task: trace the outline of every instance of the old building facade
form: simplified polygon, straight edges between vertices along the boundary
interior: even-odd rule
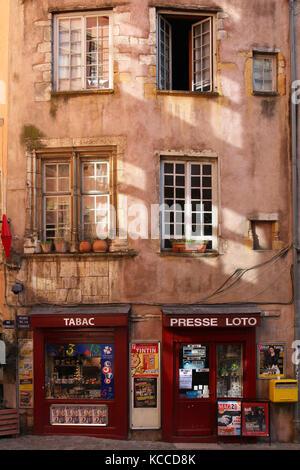
[[[271,376],[292,379],[296,376],[292,359],[294,336],[292,179],[289,112],[291,75],[289,4],[286,0],[232,1],[211,1],[85,0],[11,0],[9,16],[7,147],[4,212],[10,220],[12,247],[9,260],[3,254],[2,315],[7,327],[2,329],[5,339],[18,345],[18,373],[14,384],[8,372],[4,372],[4,399],[11,401],[11,386],[17,387],[15,397],[24,431],[43,433],[70,433],[122,438],[138,437],[176,441],[217,440],[217,400],[266,400]],[[295,440],[295,403],[270,403],[271,435],[277,441]],[[171,240],[182,237],[206,244],[206,251],[173,251]],[[82,251],[82,239],[109,238],[107,251]],[[279,352],[277,372],[263,362],[263,355],[271,345]],[[54,247],[59,238],[67,242],[67,252]]]

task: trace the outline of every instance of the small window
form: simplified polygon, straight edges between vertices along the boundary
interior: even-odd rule
[[[158,80],[157,87],[161,90],[178,90],[187,91],[210,92],[213,90],[213,63],[212,59],[213,55],[213,18],[210,16],[176,15],[176,14],[158,14]]]
[[[111,27],[109,14],[96,14],[88,13],[84,15],[73,14],[67,15],[60,14],[55,16],[54,55],[54,86],[56,91],[67,91],[87,89],[105,89],[112,88],[112,55]]]
[[[268,54],[254,53],[253,58],[253,88],[254,92],[263,92],[261,93],[276,92],[277,90],[277,82],[276,78],[277,68],[277,58],[276,54]]]

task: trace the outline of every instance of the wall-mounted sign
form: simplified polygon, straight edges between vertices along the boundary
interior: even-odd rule
[[[21,329],[30,329],[30,316],[26,315],[19,315],[15,318],[17,318],[17,327]]]
[[[14,320],[3,320],[3,328],[6,329],[14,329],[15,324]]]
[[[33,408],[33,341],[30,339],[24,339],[19,341],[19,356],[18,361],[19,383],[19,404],[20,408]]]
[[[273,342],[271,343],[261,343],[257,345],[257,360],[258,378],[270,379],[278,377],[283,378],[286,374],[285,368],[286,352],[286,347],[285,343]]]
[[[251,315],[247,314],[238,315],[230,314],[207,315],[201,314],[203,315],[195,315],[191,316],[187,315],[182,316],[176,315],[169,315],[164,317],[164,326],[169,327],[187,327],[194,328],[223,327],[237,328],[246,327],[255,327],[260,325],[260,314],[254,314]]]

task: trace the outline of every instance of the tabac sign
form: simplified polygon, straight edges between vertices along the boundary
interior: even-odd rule
[[[219,328],[236,327],[240,328],[245,327],[255,327],[260,325],[260,314],[220,314],[210,315],[200,314],[198,315],[168,315],[164,317],[164,326],[168,327],[193,328]]]

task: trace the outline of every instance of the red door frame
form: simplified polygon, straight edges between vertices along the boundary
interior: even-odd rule
[[[52,315],[31,316],[31,324],[33,328],[34,360],[34,434],[82,435],[115,439],[127,439],[128,427],[128,346],[127,315],[101,315],[101,319],[97,318],[96,322],[92,321],[94,327],[80,328],[61,328],[66,316]],[[114,335],[114,366],[115,398],[111,400],[100,399],[90,400],[83,400],[70,399],[66,403],[73,404],[108,404],[109,422],[107,427],[98,426],[51,426],[50,421],[50,415],[49,411],[50,403],[59,403],[64,404],[67,400],[46,400],[44,387],[45,373],[45,338],[54,331],[59,342],[66,338],[68,342],[74,335],[83,342],[91,335],[95,338],[98,334],[103,337],[103,327],[109,327],[109,333]],[[84,314],[84,318],[95,318]]]
[[[177,342],[205,342],[205,339],[211,342],[220,343],[237,342],[245,344],[244,371],[243,397],[249,399],[256,399],[256,332],[255,327],[243,328],[202,328],[198,329],[192,328],[168,328],[164,327],[163,332],[162,380],[162,434],[163,440],[173,442],[214,442],[218,440],[216,434],[209,436],[177,436],[174,427],[175,385],[177,380],[176,376],[174,354],[174,347]]]

